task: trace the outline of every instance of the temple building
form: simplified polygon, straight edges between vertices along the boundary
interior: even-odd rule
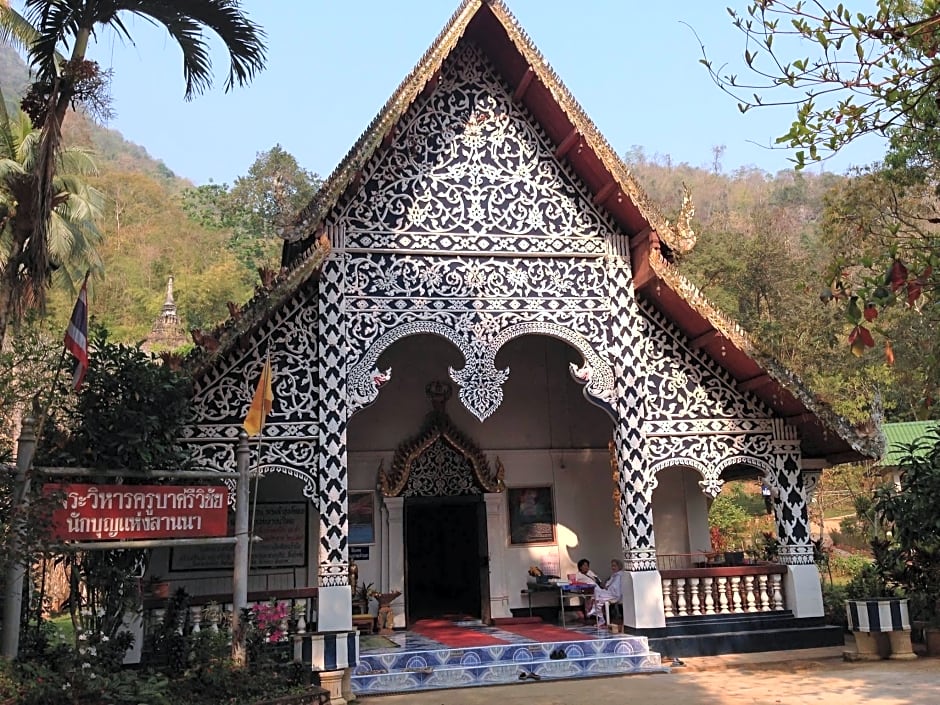
[[[189,337],[186,332],[183,322],[178,312],[174,297],[174,278],[170,276],[167,282],[165,298],[161,311],[156,318],[150,332],[141,347],[149,352],[172,351],[189,342]]]
[[[394,93],[285,236],[282,271],[213,336],[219,342],[196,357],[195,421],[187,437],[201,468],[232,471],[242,422],[266,358],[272,359],[274,403],[260,442],[251,441],[252,464],[262,475],[256,495],[259,517],[284,517],[278,538],[260,543],[249,589],[318,588],[316,631],[337,643],[353,635],[350,566],[354,560],[359,583],[402,596],[392,604],[393,625],[402,629],[422,618],[457,614],[487,622],[527,613],[530,566],[564,577],[586,556],[598,567],[617,557],[624,562],[622,614],[625,631],[663,638],[681,633],[700,619],[787,620],[788,633],[820,626],[823,604],[806,509],[823,469],[878,456],[876,434],[859,434],[709,302],[674,266],[674,256],[695,244],[688,222],[671,223],[663,217],[500,0],[465,0],[415,68]],[[779,547],[772,566],[713,566],[707,510],[728,479],[759,478],[770,488]],[[192,588],[220,593],[232,574],[210,560],[185,560],[175,552],[157,571]]]

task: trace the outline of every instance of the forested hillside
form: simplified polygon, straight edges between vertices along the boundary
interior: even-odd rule
[[[883,339],[890,341],[898,363],[889,367],[880,346],[857,358],[850,353],[847,339],[850,329],[842,307],[822,302],[820,292],[831,283],[831,267],[840,246],[837,202],[848,177],[787,171],[772,176],[755,168],[728,173],[720,171],[721,148],[716,148],[713,168],[692,167],[661,156],[651,157],[636,147],[623,154],[641,184],[672,218],[678,213],[683,183],[692,188],[698,246],[680,262],[680,268],[723,311],[740,322],[762,346],[795,371],[840,412],[856,419],[865,416],[875,391],[881,394],[889,420],[907,420],[936,413],[926,402],[935,391],[920,343],[928,332],[916,312],[903,309],[888,311],[878,322]],[[226,301],[247,301],[257,279],[256,266],[277,264],[277,248],[272,223],[301,207],[318,181],[276,145],[250,166],[232,188],[219,184],[195,188],[117,132],[97,125],[82,116],[70,115],[65,130],[68,142],[93,148],[99,172],[92,182],[106,195],[106,211],[100,226],[105,238],[99,248],[105,275],[93,283],[90,312],[121,341],[144,339],[161,308],[168,276],[174,275],[176,300],[187,328],[210,328],[228,315]],[[26,83],[26,69],[14,51],[0,46],[0,83],[8,100]],[[271,193],[264,192],[265,176],[274,167],[292,173],[294,187],[282,203],[272,203]],[[53,291],[48,327],[62,328],[73,300],[71,292]]]
[[[168,276],[174,275],[176,300],[187,327],[210,327],[227,315],[226,301],[244,301],[250,296],[257,274],[240,265],[234,253],[226,245],[231,233],[199,225],[188,217],[182,207],[182,195],[193,184],[173,174],[163,163],[150,157],[145,148],[126,141],[119,132],[100,126],[83,116],[73,113],[67,119],[64,132],[67,143],[91,148],[99,173],[89,181],[106,195],[105,215],[99,225],[104,237],[98,251],[104,263],[104,277],[93,279],[90,288],[90,314],[107,326],[116,339],[131,341],[143,340],[162,308]],[[11,109],[16,106],[16,97],[27,83],[27,70],[21,58],[10,47],[0,46],[0,85]],[[62,328],[74,301],[73,294],[55,286],[50,297],[48,327]]]

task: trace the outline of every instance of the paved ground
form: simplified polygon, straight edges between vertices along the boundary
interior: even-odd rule
[[[413,693],[365,698],[357,702],[369,705],[736,705],[940,705],[940,658],[920,658],[915,661],[844,662],[839,648],[687,659],[685,667],[673,669],[670,674],[650,674],[551,682],[523,682],[511,685]]]

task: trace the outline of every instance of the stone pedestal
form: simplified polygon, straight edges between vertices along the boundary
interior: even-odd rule
[[[349,701],[353,699],[350,683],[350,669],[344,669],[335,671],[323,671],[319,674],[322,687],[329,691],[331,705],[347,705]]]
[[[913,651],[911,641],[911,631],[893,631],[888,633],[890,644],[890,659],[905,660],[909,660],[917,658]]]
[[[880,660],[882,657],[881,652],[885,648],[879,645],[879,633],[861,632],[855,632],[856,652],[845,652],[844,658],[849,661],[869,661]]]
[[[871,598],[858,600],[850,600],[846,602],[846,612],[849,629],[855,634],[858,654],[846,653],[844,657],[848,660],[873,660],[883,658],[906,660],[916,658],[911,645],[911,627],[909,616],[907,598]]]

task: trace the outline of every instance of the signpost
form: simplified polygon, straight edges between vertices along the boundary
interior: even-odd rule
[[[52,512],[53,538],[58,541],[212,537],[225,536],[227,531],[228,488],[224,486],[164,485],[49,484],[43,486],[44,494],[62,494],[62,505]]]
[[[238,631],[237,615],[247,604],[248,546],[253,537],[249,536],[248,497],[248,436],[243,432],[238,435],[237,472],[198,471],[157,471],[144,473],[124,470],[93,470],[78,468],[31,468],[38,474],[46,476],[101,476],[119,478],[170,478],[174,480],[236,480],[235,536],[228,536],[228,487],[216,485],[154,485],[51,483],[44,486],[44,493],[63,492],[62,506],[53,511],[53,535],[60,548],[67,550],[98,550],[184,546],[199,544],[235,544],[233,574],[233,631]],[[0,636],[0,658],[14,660],[18,653],[22,595],[27,559],[18,555],[19,545],[14,535],[4,594],[3,630]],[[14,522],[22,522],[31,463],[36,443],[33,418],[26,418],[18,441]]]

